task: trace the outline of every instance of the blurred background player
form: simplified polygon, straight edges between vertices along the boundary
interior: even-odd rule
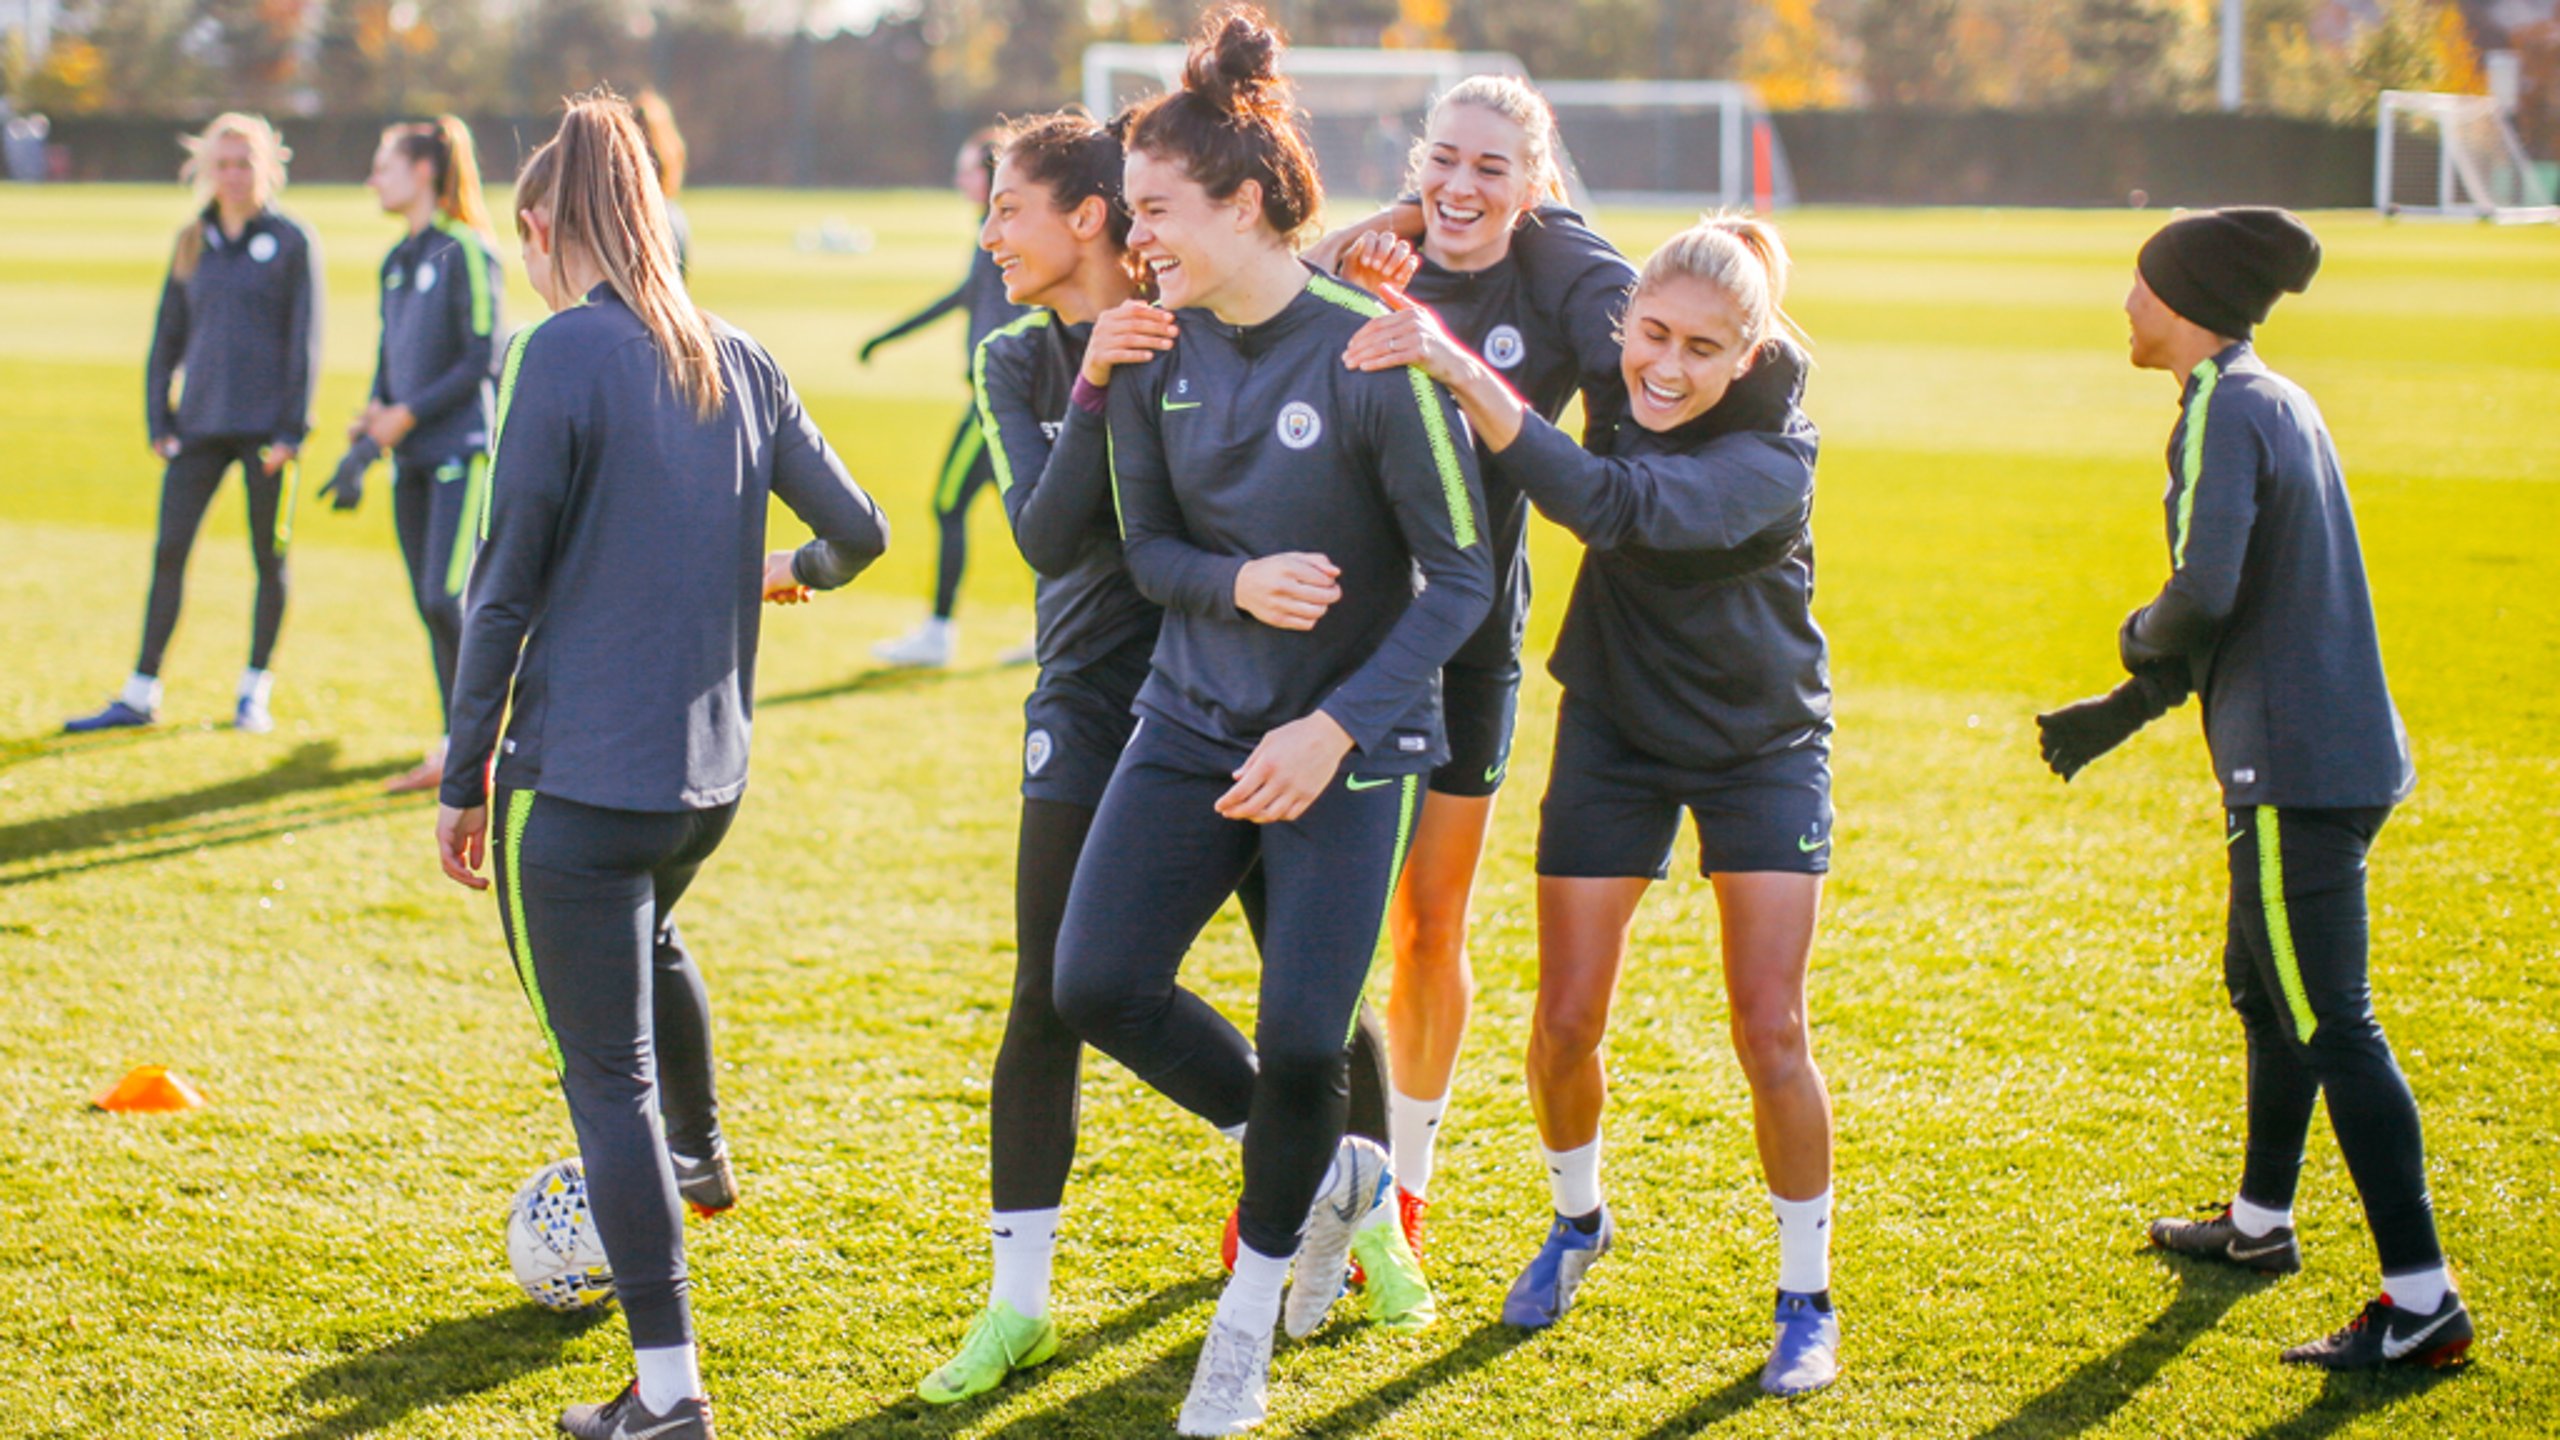
[[[932,496],[939,541],[931,612],[912,632],[874,647],[874,656],[892,665],[935,669],[951,663],[955,638],[953,617],[967,557],[967,509],[995,473],[975,409],[965,410],[945,457]],[[958,309],[966,314],[965,376],[984,339],[1022,314],[1022,308],[1007,298],[1004,278],[986,248],[973,248],[964,278],[953,290],[864,343],[858,355],[866,366],[877,351]],[[972,135],[956,156],[952,183],[984,224],[1000,131],[988,128]],[[1003,652],[1002,663],[1029,663],[1037,657],[1037,641]]]
[[[850,580],[886,547],[886,523],[809,420],[787,378],[757,342],[701,313],[682,290],[655,176],[630,109],[608,92],[573,101],[555,137],[526,162],[515,196],[527,276],[554,314],[515,337],[506,363],[487,543],[471,582],[436,838],[445,873],[475,890],[484,858],[497,875],[502,926],[576,1130],[594,1215],[634,1346],[636,1381],[606,1404],[570,1406],[558,1425],[577,1440],[709,1440],[713,1432],[695,1352],[679,1198],[716,1212],[737,1198],[714,1107],[708,996],[670,914],[729,829],[745,786],[760,600],[797,601]],[[770,496],[779,496],[817,535],[795,551],[764,551]]]
[[[679,198],[686,179],[688,151],[668,101],[654,88],[644,88],[630,101],[660,183],[680,278],[689,276],[690,223]]]
[[[2361,549],[2336,447],[2311,396],[2260,360],[2250,338],[2282,293],[2302,293],[2319,270],[2320,244],[2283,210],[2241,208],[2183,216],[2145,242],[2126,303],[2132,363],[2179,379],[2182,411],[2171,438],[2165,524],[2173,572],[2157,596],[2123,623],[2119,658],[2132,677],[2111,694],[2038,717],[2045,760],[2065,780],[2194,692],[2223,801],[2230,885],[2223,975],[2247,1042],[2246,1149],[2236,1194],[2204,1219],[2155,1219],[2149,1236],[2161,1248],[2279,1275],[2302,1267],[2292,1208],[2313,1112],[2323,1097],[2378,1251],[2382,1293],[2336,1334],[2283,1351],[2284,1361],[2333,1369],[2456,1363],[2472,1341],[2473,1321],[2452,1285],[2435,1225],[2417,1103],[2371,1005],[2365,859],[2390,812],[2416,785],[2408,741],[2386,681]]]
[[[232,724],[240,731],[260,734],[272,729],[270,664],[287,600],[286,556],[292,525],[291,467],[306,437],[321,336],[320,262],[308,231],[276,208],[290,154],[271,125],[256,114],[226,113],[186,141],[181,177],[193,186],[199,210],[179,231],[161,297],[146,369],[146,422],[151,451],[167,463],[141,645],[134,672],[118,696],[98,712],[66,722],[65,731],[79,733],[151,724],[159,717],[162,660],[178,619],[191,546],[224,475],[237,465],[247,498],[256,590],[248,662],[239,682]],[[173,405],[170,389],[182,373],[182,394]]]
[[[367,408],[348,430],[350,443],[368,440],[393,458],[395,524],[418,612],[428,634],[440,713],[449,706],[461,631],[462,599],[485,511],[493,398],[490,380],[503,284],[470,132],[461,120],[448,114],[433,121],[392,126],[381,137],[368,183],[384,211],[405,221],[408,234],[385,256],[380,277],[381,335]],[[431,791],[442,779],[445,744],[441,737],[421,763],[385,786],[394,793]]]

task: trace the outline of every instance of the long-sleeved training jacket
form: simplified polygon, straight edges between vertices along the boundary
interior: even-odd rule
[[[885,550],[888,524],[808,418],[782,370],[752,338],[712,323],[727,390],[719,413],[706,422],[671,384],[654,338],[609,287],[598,286],[582,304],[518,333],[505,364],[487,536],[472,575],[450,716],[444,803],[467,807],[484,802],[493,749],[496,783],[591,805],[644,812],[710,808],[736,799],[745,785],[769,493],[778,496],[816,532],[792,563],[800,582],[823,589],[844,584]]]
[[[1408,295],[1431,308],[1451,334],[1493,365],[1535,413],[1553,422],[1577,392],[1584,397],[1584,438],[1607,435],[1627,409],[1616,330],[1626,293],[1637,278],[1633,266],[1571,210],[1552,205],[1538,209],[1514,234],[1510,253],[1489,268],[1471,272],[1449,271],[1425,259],[1407,287]],[[1481,465],[1497,579],[1496,599],[1486,621],[1453,658],[1452,665],[1496,673],[1516,671],[1530,607],[1531,579],[1525,543],[1528,500],[1501,470]]]
[[[487,449],[492,406],[490,378],[503,282],[496,258],[481,235],[458,222],[442,217],[394,247],[385,258],[380,277],[381,332],[372,395],[378,403],[407,405],[416,422],[395,452],[403,460],[433,464]]]
[[[1658,434],[1624,419],[1610,432],[1606,455],[1588,453],[1542,419],[1527,417],[1520,435],[1492,460],[1548,515],[1587,546],[1549,668],[1568,694],[1592,704],[1643,751],[1668,762],[1709,771],[1789,749],[1826,744],[1832,724],[1826,640],[1811,614],[1814,567],[1811,522],[1819,434],[1799,408],[1805,377],[1803,356],[1778,340],[1713,409],[1676,430]]]
[[[1473,445],[1453,401],[1417,369],[1357,373],[1340,360],[1350,336],[1384,308],[1365,292],[1311,272],[1308,285],[1275,318],[1247,328],[1222,323],[1206,310],[1183,310],[1175,347],[1146,364],[1116,370],[1108,395],[1111,454],[1126,564],[1139,589],[1168,610],[1138,710],[1239,749],[1320,707],[1352,737],[1363,776],[1424,772],[1446,758],[1437,673],[1489,612],[1494,577]],[[1340,569],[1341,597],[1308,632],[1271,628],[1236,607],[1235,580],[1246,561],[1288,551],[1323,553]]]
[[[1153,638],[1161,625],[1162,609],[1139,592],[1125,569],[1113,510],[1106,417],[1072,402],[1076,379],[1093,326],[1066,324],[1050,310],[1028,312],[989,336],[978,348],[974,376],[976,403],[994,475],[1019,547],[1036,573],[1037,654],[1044,672],[1063,673],[1081,669],[1141,637]]]
[[[2266,367],[2245,341],[2202,363],[2188,377],[2169,447],[2165,505],[2172,574],[2157,597],[2126,620],[2119,641],[2128,668],[2179,662],[2202,701],[2205,735],[2227,805],[2317,808],[2383,806],[2403,800],[2416,783],[2407,737],[2388,689],[2360,546],[2337,451],[2319,411],[2306,391]]]
[[[319,256],[310,235],[298,222],[270,207],[250,218],[236,239],[223,236],[215,207],[209,204],[196,221],[200,249],[193,274],[181,280],[174,265],[165,281],[146,367],[146,421],[152,441],[252,435],[263,442],[299,446],[307,433],[311,397],[319,366],[322,291]],[[184,376],[182,396],[172,405],[171,388],[180,371]]]

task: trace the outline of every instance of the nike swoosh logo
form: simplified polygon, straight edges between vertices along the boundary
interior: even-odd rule
[[[2236,1240],[2227,1247],[2227,1253],[2233,1260],[2248,1261],[2279,1253],[2286,1249],[2290,1242],[2281,1240],[2245,1248]]]
[[[2382,1342],[2382,1352],[2387,1359],[2396,1360],[2403,1358],[2415,1350],[2429,1337],[2448,1323],[2457,1312],[2449,1309],[2422,1328],[2404,1337],[2386,1333]]]
[[[1807,836],[1799,838],[1798,843],[1800,853],[1812,853],[1825,847],[1830,843],[1827,838]]]
[[[1488,784],[1500,783],[1507,771],[1507,763],[1487,767],[1484,773],[1484,782]]]
[[[644,1430],[634,1430],[629,1427],[627,1420],[618,1423],[613,1440],[652,1440],[656,1437],[672,1433],[690,1424],[690,1420],[679,1418],[656,1425]]]
[[[1199,408],[1206,402],[1173,402],[1168,398],[1161,401],[1161,407],[1164,412],[1171,412]]]
[[[1359,791],[1377,788],[1393,783],[1393,777],[1380,777],[1365,780],[1354,775],[1346,778],[1345,785],[1348,790]]]

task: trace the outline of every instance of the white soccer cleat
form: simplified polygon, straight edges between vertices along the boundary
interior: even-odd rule
[[[951,664],[953,645],[953,627],[951,622],[929,617],[906,635],[874,646],[872,653],[879,660],[891,666],[905,668],[943,668]]]
[[[1255,1428],[1267,1418],[1268,1388],[1273,1339],[1270,1330],[1252,1331],[1214,1316],[1177,1422],[1176,1434],[1187,1437],[1233,1436]]]
[[[1345,1136],[1337,1151],[1332,1185],[1315,1198],[1298,1252],[1284,1308],[1284,1325],[1292,1339],[1302,1339],[1320,1327],[1334,1302],[1344,1293],[1350,1246],[1355,1233],[1389,1197],[1392,1185],[1390,1160],[1383,1148],[1363,1136]]]

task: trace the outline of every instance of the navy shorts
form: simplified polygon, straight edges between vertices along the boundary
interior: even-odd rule
[[[1427,787],[1430,792],[1467,797],[1488,797],[1499,791],[1507,770],[1514,733],[1521,674],[1516,667],[1502,673],[1451,665],[1442,671],[1442,708],[1451,757],[1431,773]]]
[[[1538,875],[1565,878],[1666,878],[1682,810],[1693,816],[1699,836],[1700,874],[1770,872],[1823,874],[1829,870],[1833,820],[1827,747],[1805,746],[1711,770],[1668,763],[1636,749],[1596,709],[1568,694],[1559,709],[1552,773],[1542,805],[1536,867]]]
[[[1044,670],[1024,705],[1025,722],[1021,794],[1026,798],[1097,809],[1116,765],[1135,729],[1134,699],[1149,671],[1154,637],[1124,645],[1109,655],[1067,672]]]

